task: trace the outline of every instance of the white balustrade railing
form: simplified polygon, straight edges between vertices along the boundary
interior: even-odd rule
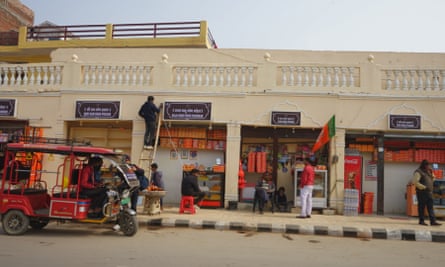
[[[382,71],[382,75],[383,79],[382,84],[384,90],[393,91],[401,90],[408,91],[440,91],[445,90],[445,69],[387,69]]]
[[[349,87],[351,88],[360,87],[360,70],[358,67],[348,66],[326,66],[288,65],[286,66],[278,66],[277,72],[279,73],[277,80],[277,85],[283,87],[316,87],[321,88],[344,87]]]
[[[173,82],[175,86],[180,87],[251,87],[256,86],[257,82],[256,80],[258,68],[254,66],[175,66],[173,69]]]
[[[141,65],[82,65],[81,76],[81,84],[85,86],[90,86],[113,85],[120,86],[118,85],[131,86],[147,86],[151,85],[153,81],[152,74],[153,66]]]
[[[299,88],[328,89],[343,88],[364,93],[368,90],[386,92],[407,91],[421,93],[429,92],[433,93],[445,91],[445,68],[381,68],[379,72],[369,72],[361,73],[360,67],[348,66],[292,65],[279,65],[270,67],[246,65],[242,66],[178,66],[173,65],[171,69],[167,68],[158,69],[155,75],[153,71],[156,65],[149,65],[137,64],[131,65],[77,64],[66,67],[62,64],[45,63],[39,64],[0,64],[0,91],[22,91],[47,90],[51,91],[63,88],[78,88],[79,85],[86,88],[116,88],[151,86],[169,86],[195,90],[201,88],[232,88],[236,89],[253,87],[274,89],[273,82],[277,89],[290,88],[294,90]],[[360,76],[366,74],[379,74],[372,77],[365,77],[369,81],[381,80],[381,88],[362,88]],[[64,83],[63,75],[72,75],[79,72],[63,73],[72,70],[76,66],[80,67],[80,78],[73,77]],[[170,76],[171,84],[159,84],[153,79],[154,75],[160,76],[159,81],[167,81],[166,78]],[[169,71],[164,73],[164,69]]]
[[[4,65],[0,65],[0,89],[4,88],[9,89],[27,87],[37,87],[60,86],[62,82],[63,65],[47,64],[18,64],[16,65],[6,64]]]

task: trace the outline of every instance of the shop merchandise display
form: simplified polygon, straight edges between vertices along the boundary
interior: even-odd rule
[[[203,149],[210,150],[225,150],[226,142],[226,133],[225,129],[214,129],[210,130],[206,128],[186,127],[162,127],[160,130],[160,144],[159,142],[160,147],[171,148]]]

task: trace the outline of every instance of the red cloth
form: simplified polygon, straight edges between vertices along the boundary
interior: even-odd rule
[[[95,188],[93,174],[94,176],[94,171],[92,166],[90,165],[86,165],[82,170],[80,180],[80,188],[83,189],[91,189]]]
[[[315,172],[313,166],[309,164],[306,164],[303,170],[301,177],[300,185],[301,187],[302,188],[307,185],[314,185]]]

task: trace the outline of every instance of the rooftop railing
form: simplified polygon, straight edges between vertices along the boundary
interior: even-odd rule
[[[131,24],[113,24],[113,32],[112,34],[113,38],[143,37],[157,38],[160,37],[172,37],[195,36],[200,36],[200,22],[175,22],[171,23],[153,23]]]
[[[124,47],[139,46],[150,47],[150,40],[161,39],[169,40],[169,43],[165,43],[165,46],[173,46],[172,41],[176,38],[182,38],[187,40],[179,40],[175,46],[182,47],[192,46],[199,47],[216,48],[216,43],[205,21],[192,21],[190,22],[141,23],[133,24],[104,24],[82,25],[47,25],[26,27],[22,27],[19,33],[15,32],[9,33],[0,33],[0,45],[10,46],[17,45],[21,48],[58,47],[100,47],[105,43],[109,46],[114,46],[119,47],[123,45],[122,40],[127,40]],[[157,40],[155,46],[164,46]],[[71,42],[53,42],[56,41],[69,41]]]

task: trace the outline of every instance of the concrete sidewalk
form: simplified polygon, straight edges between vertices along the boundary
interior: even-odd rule
[[[356,216],[313,214],[311,218],[304,219],[296,218],[298,214],[294,213],[286,213],[265,211],[264,214],[254,213],[247,208],[242,208],[237,210],[217,209],[206,209],[202,208],[194,214],[179,214],[179,207],[165,207],[161,214],[155,215],[147,215],[138,210],[138,219],[142,225],[146,224],[153,227],[186,227],[200,229],[231,230],[240,231],[275,232],[279,233],[294,234],[324,235],[342,237],[371,238],[379,239],[400,240],[435,242],[445,242],[445,224],[440,226],[427,226],[419,225],[417,217],[399,216],[360,215]]]

